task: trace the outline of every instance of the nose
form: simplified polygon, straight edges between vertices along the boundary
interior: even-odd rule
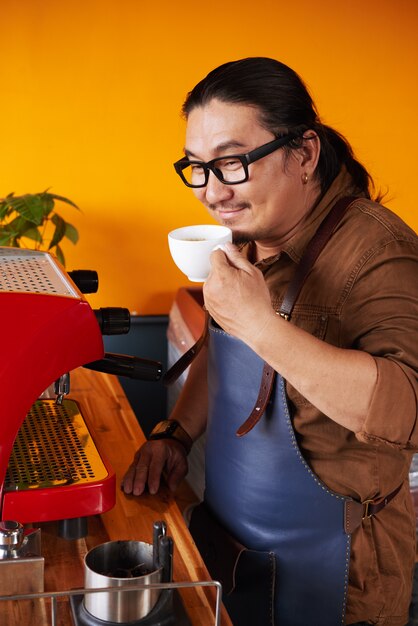
[[[224,184],[210,171],[207,186],[201,190],[205,193],[204,194],[207,204],[214,204],[231,199],[234,194],[233,186]]]

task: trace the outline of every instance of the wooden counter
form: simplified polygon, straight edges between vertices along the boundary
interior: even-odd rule
[[[71,541],[57,537],[57,523],[40,524],[42,531],[42,552],[45,559],[45,592],[70,590],[83,587],[84,581],[83,558],[87,551],[96,545],[109,540],[139,540],[152,543],[153,521],[164,520],[167,525],[167,533],[174,540],[173,578],[174,582],[189,581],[209,581],[210,577],[190,535],[173,497],[166,487],[156,496],[146,494],[140,497],[127,496],[117,487],[115,508],[101,515],[89,518],[89,535],[84,539]],[[94,428],[96,442],[101,454],[106,455],[116,473],[118,486],[135,452],[144,440],[144,436],[119,382],[116,377],[87,370],[81,368],[71,373],[71,397],[78,402],[86,422]],[[10,626],[48,626],[51,622],[49,601],[8,601],[0,603],[0,624]],[[191,624],[201,626],[215,625],[215,589],[211,587],[181,589],[180,594]],[[68,598],[58,600],[57,626],[71,626],[72,622]],[[222,626],[232,626],[226,612],[222,609]]]

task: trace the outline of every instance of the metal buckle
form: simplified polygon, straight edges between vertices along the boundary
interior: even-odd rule
[[[370,499],[368,500],[367,500],[362,503],[364,507],[362,519],[368,518],[372,516],[372,513],[369,513],[369,508],[371,503],[372,505],[374,501]]]

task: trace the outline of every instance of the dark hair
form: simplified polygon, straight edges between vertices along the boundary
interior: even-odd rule
[[[351,175],[355,186],[369,198],[374,189],[373,180],[363,165],[355,158],[351,147],[346,139],[338,132],[320,121],[315,105],[304,82],[294,70],[279,61],[263,57],[251,57],[223,64],[215,69],[199,82],[187,96],[181,111],[186,118],[195,107],[203,106],[215,98],[223,102],[252,105],[258,108],[262,125],[276,135],[286,132],[296,132],[301,138],[304,132],[312,128],[317,134],[321,143],[321,150],[317,170],[320,181],[322,193],[326,191],[344,164]],[[289,143],[290,149],[298,147],[302,144],[300,139]]]

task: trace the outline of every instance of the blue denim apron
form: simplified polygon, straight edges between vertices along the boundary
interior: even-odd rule
[[[346,498],[330,490],[313,472],[304,459],[298,446],[286,397],[284,380],[278,375],[266,412],[254,428],[245,437],[236,437],[236,431],[251,410],[256,397],[264,363],[247,345],[218,328],[210,327],[208,375],[209,395],[209,409],[206,450],[206,481],[205,500],[225,528],[250,550],[274,552],[276,575],[274,586],[273,616],[270,623],[280,626],[335,626],[345,623],[345,611],[350,553],[350,536],[344,532],[344,505]]]

